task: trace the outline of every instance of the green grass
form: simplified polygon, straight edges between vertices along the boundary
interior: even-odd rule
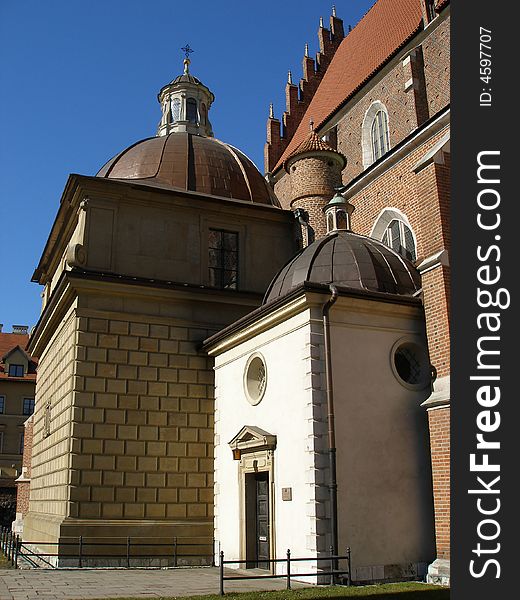
[[[12,568],[12,565],[11,564],[6,558],[2,552],[0,552],[0,569],[7,569]]]
[[[449,588],[416,583],[398,583],[392,584],[371,585],[347,588],[342,586],[302,588],[291,591],[249,592],[243,593],[225,593],[226,600],[317,600],[327,598],[340,600],[344,598],[370,598],[374,600],[447,600],[451,597]],[[216,595],[183,597],[182,600],[222,600],[222,596]],[[177,600],[177,596],[166,596],[156,600]],[[117,599],[98,599],[101,600],[139,600],[135,598],[119,598]]]

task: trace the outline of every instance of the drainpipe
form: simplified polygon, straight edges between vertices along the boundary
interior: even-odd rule
[[[314,242],[315,237],[314,235],[314,231],[309,222],[309,213],[302,208],[296,208],[293,212],[295,219],[297,219],[300,226],[306,230],[307,236],[307,240],[305,246],[307,246]]]
[[[332,367],[330,341],[329,312],[336,301],[338,296],[338,292],[335,285],[331,284],[329,286],[331,296],[323,306],[322,311],[324,331],[325,364],[326,384],[327,411],[328,419],[328,443],[329,465],[329,492],[331,516],[330,517],[333,555],[338,555],[338,534],[337,511],[337,490],[336,467],[336,452],[333,397]]]

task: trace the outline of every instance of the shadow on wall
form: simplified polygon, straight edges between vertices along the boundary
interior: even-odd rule
[[[12,523],[16,517],[16,490],[13,488],[0,488],[0,527],[6,527],[10,528]]]

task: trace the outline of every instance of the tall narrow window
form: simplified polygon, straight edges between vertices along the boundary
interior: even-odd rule
[[[238,285],[238,233],[212,229],[209,232],[209,278],[211,286],[223,289],[237,289]]]
[[[434,0],[426,0],[426,10],[427,14],[428,22],[430,22],[436,17],[435,4]]]
[[[4,437],[4,432],[2,431],[0,431],[0,453],[3,453]]]
[[[413,261],[416,259],[416,251],[415,244],[412,232],[408,226],[402,221],[394,218],[383,233],[382,242],[406,258]]]
[[[19,454],[23,454],[24,446],[24,432],[22,432],[21,434],[20,432],[19,445]]]
[[[197,115],[197,104],[196,100],[192,98],[188,98],[186,102],[186,120],[192,123],[196,124],[198,120]]]
[[[50,435],[51,431],[51,404],[50,400],[49,400],[46,405],[44,411],[44,422],[43,433],[44,437],[48,437]]]
[[[3,414],[5,411],[5,396],[0,396],[0,414]]]
[[[171,103],[172,122],[175,122],[180,120],[180,102],[179,98],[174,98]]]
[[[203,103],[201,103],[200,110],[201,118],[201,122],[202,124],[206,124],[207,120],[207,109],[205,104]]]
[[[372,149],[374,162],[383,156],[389,149],[388,122],[386,112],[380,109],[376,114],[372,123],[371,130]]]
[[[24,398],[23,401],[23,415],[27,415],[28,416],[33,414],[34,410],[34,406],[35,402],[34,398]]]

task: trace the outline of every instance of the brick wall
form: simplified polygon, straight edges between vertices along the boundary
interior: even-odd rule
[[[334,194],[334,187],[341,184],[341,164],[332,159],[324,153],[324,156],[318,156],[305,157],[293,163],[290,167],[290,193],[286,198],[286,204],[284,208],[291,209],[302,208],[309,214],[309,224],[313,231],[316,239],[326,234],[326,226],[323,211],[323,207],[327,205]],[[302,227],[302,237],[305,246],[308,242],[306,227]]]
[[[430,116],[434,115],[450,102],[450,20],[446,19],[437,27],[433,28],[431,34],[422,42],[422,48],[424,59],[424,77],[425,77],[428,108]]]
[[[271,172],[289,143],[306,111],[332,59],[344,36],[343,21],[335,15],[331,15],[329,29],[320,26],[318,33],[318,38],[320,49],[315,59],[305,55],[302,60],[302,77],[298,85],[288,82],[285,89],[286,107],[281,120],[270,115],[267,122],[267,141],[264,147],[264,166],[266,172]]]
[[[347,165],[343,172],[343,183],[347,184],[365,170],[366,166],[363,162],[363,124],[365,115],[372,104],[377,101],[382,103],[387,110],[390,141],[390,148],[395,147],[427,119],[434,116],[448,105],[450,100],[450,77],[449,19],[438,18],[430,26],[430,33],[418,46],[392,63],[392,68],[366,86],[358,95],[356,100],[336,124],[337,149],[347,157]],[[289,202],[286,180],[288,175],[282,174],[275,186],[275,192],[284,206]],[[320,127],[320,131],[326,131],[330,126],[326,123]]]
[[[399,62],[394,68],[355,103],[337,125],[337,149],[347,157],[347,165],[343,173],[343,183],[347,183],[361,173],[365,167],[363,163],[363,125],[365,114],[373,103],[377,101],[382,103],[387,110],[390,141],[390,147],[394,147],[419,126],[415,103],[416,99],[411,88],[405,91],[405,84],[408,78],[408,73]]]
[[[29,509],[30,482],[31,474],[31,465],[33,434],[33,417],[31,416],[26,421],[24,429],[24,444],[22,462],[22,474],[16,483],[17,489],[17,494],[16,513],[23,518],[27,513]]]
[[[428,412],[430,435],[433,483],[434,495],[435,523],[437,558],[450,559],[450,408],[448,406],[429,410]]]

